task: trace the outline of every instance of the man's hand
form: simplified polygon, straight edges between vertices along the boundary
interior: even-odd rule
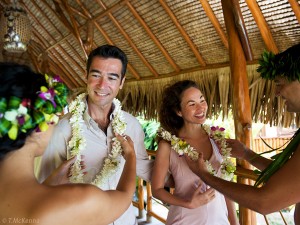
[[[198,160],[195,161],[191,159],[188,155],[185,155],[185,158],[187,163],[189,167],[195,174],[201,178],[201,175],[208,172],[207,169],[207,167],[203,158],[203,154],[201,153],[199,153],[199,157]]]

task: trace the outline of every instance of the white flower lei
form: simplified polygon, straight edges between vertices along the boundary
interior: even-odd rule
[[[86,107],[83,101],[87,94],[82,92],[75,100],[71,102],[69,108],[72,115],[69,121],[71,125],[72,129],[72,136],[69,142],[68,147],[70,151],[72,157],[77,155],[77,158],[70,170],[70,181],[73,183],[84,183],[83,178],[84,175],[82,171],[80,163],[82,162],[81,156],[86,146],[86,140],[82,134],[82,128],[81,124],[84,123],[83,117],[83,113]],[[107,178],[114,174],[118,169],[120,161],[119,160],[119,156],[121,156],[122,150],[120,143],[115,136],[112,140],[112,147],[111,152],[108,157],[104,159],[104,164],[102,170],[97,174],[95,179],[90,183],[101,188],[103,187]],[[112,101],[115,107],[115,111],[114,116],[112,120],[112,127],[114,132],[123,135],[126,129],[126,123],[124,120],[120,102],[116,98]]]
[[[233,178],[236,168],[230,158],[231,153],[231,148],[227,148],[227,143],[225,139],[224,128],[215,127],[211,127],[211,128],[207,125],[201,125],[206,132],[216,143],[221,150],[222,159],[219,177],[226,180],[230,180]],[[158,135],[167,141],[171,141],[171,148],[177,152],[181,156],[186,154],[193,160],[198,160],[199,154],[196,149],[189,145],[186,141],[181,139],[160,127],[158,131]],[[213,175],[217,176],[217,171],[215,171],[210,162],[207,160],[205,161],[208,171]]]

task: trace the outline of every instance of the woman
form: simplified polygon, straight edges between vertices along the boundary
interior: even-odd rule
[[[213,170],[219,171],[221,165],[222,157],[215,142],[210,138],[202,126],[206,119],[207,104],[203,95],[194,81],[184,80],[176,83],[166,88],[163,93],[162,102],[159,114],[159,118],[162,128],[159,132],[160,139],[159,143],[152,176],[152,188],[154,197],[155,197],[171,205],[167,219],[167,224],[184,224],[211,225],[238,224],[234,204],[219,193],[210,188],[196,175],[190,170],[186,162],[185,157],[178,156],[187,153],[186,149],[190,150],[188,154],[191,157],[197,157],[198,153],[202,153],[205,159],[208,160]],[[164,189],[164,181],[168,173],[168,170],[174,179],[175,187],[175,191],[173,195],[168,192]]]
[[[123,173],[116,190],[110,191],[103,191],[93,185],[79,184],[69,184],[53,186],[38,183],[34,175],[34,158],[42,154],[47,145],[52,133],[54,125],[58,118],[56,114],[60,112],[65,105],[67,92],[65,87],[58,78],[45,77],[32,71],[28,67],[16,64],[0,63],[0,140],[0,194],[1,198],[0,207],[0,221],[5,224],[12,223],[31,224],[36,223],[43,224],[108,224],[120,216],[130,205],[135,188],[135,155],[131,138],[116,135],[123,151],[126,162]],[[69,166],[76,160],[72,159],[62,165],[45,183],[52,184],[62,183],[68,181]]]

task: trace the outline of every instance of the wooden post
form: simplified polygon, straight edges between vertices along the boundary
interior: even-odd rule
[[[221,0],[226,28],[228,37],[229,49],[229,54],[231,74],[231,82],[233,93],[233,112],[236,138],[244,143],[245,145],[250,146],[251,134],[251,125],[252,121],[251,116],[251,107],[250,102],[248,81],[246,67],[246,61],[244,52],[239,36],[237,27],[235,23],[236,20],[235,15],[242,15],[237,12],[234,12],[234,10],[239,10],[239,4],[238,0]],[[253,218],[254,218],[253,214],[250,210],[240,206],[240,225],[253,225],[257,222],[252,223]],[[239,165],[247,169],[251,167],[246,161],[238,161],[238,165]],[[239,179],[238,182],[247,184],[250,182],[245,179]]]

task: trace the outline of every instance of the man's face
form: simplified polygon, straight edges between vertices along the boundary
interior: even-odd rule
[[[288,81],[285,77],[277,76],[274,81],[276,85],[276,96],[281,96],[285,101],[285,103],[287,107],[287,111],[292,112],[300,112],[300,82],[298,81],[291,81],[293,82]]]
[[[95,57],[92,62],[88,74],[87,83],[87,87],[89,102],[103,108],[107,106],[110,107],[113,100],[117,95],[120,89],[122,89],[125,80],[125,76],[121,81],[121,74],[122,64],[121,60],[113,58],[107,58]]]

